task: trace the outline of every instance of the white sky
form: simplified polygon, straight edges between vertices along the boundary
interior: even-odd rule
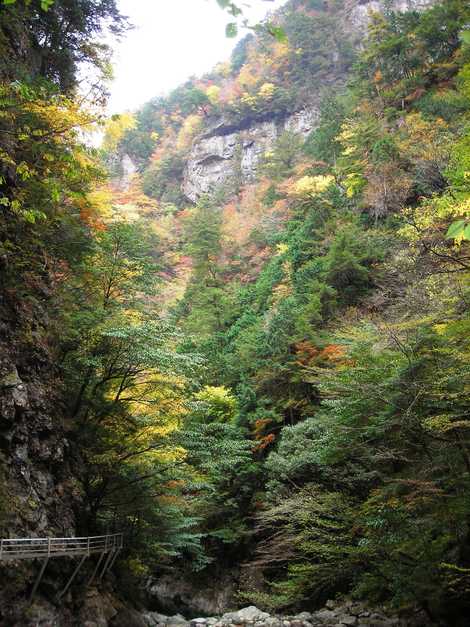
[[[200,75],[209,71],[219,62],[228,59],[235,44],[246,32],[240,34],[236,40],[225,38],[225,26],[231,20],[229,15],[222,11],[215,0],[117,0],[121,13],[128,16],[135,28],[128,33],[120,43],[115,43],[113,60],[115,80],[110,86],[111,95],[108,107],[110,114],[135,109],[153,97],[167,93],[193,75]],[[244,11],[252,23],[258,22],[270,11],[283,5],[286,0],[239,0],[240,6],[250,4]]]

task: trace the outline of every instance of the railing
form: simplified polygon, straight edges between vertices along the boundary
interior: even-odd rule
[[[100,554],[92,574],[87,583],[89,586],[97,575],[100,580],[112,567],[120,551],[123,547],[123,533],[100,536],[65,538],[36,538],[0,539],[0,561],[42,558],[43,562],[30,595],[30,601],[32,601],[43,575],[48,562],[50,558],[69,556],[82,556],[80,560],[64,588],[57,596],[58,601],[67,592],[85,560],[93,554]]]
[[[0,561],[5,560],[9,560],[43,558],[48,558],[66,556],[78,556],[109,552],[122,549],[123,545],[123,534],[114,534],[110,535],[86,537],[66,538],[39,538],[17,539],[4,539],[0,540]]]

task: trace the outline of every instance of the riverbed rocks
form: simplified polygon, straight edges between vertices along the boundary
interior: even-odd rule
[[[237,611],[226,613],[218,617],[208,617],[186,620],[180,615],[169,617],[157,613],[149,612],[143,615],[147,627],[164,627],[172,625],[182,627],[322,627],[326,626],[363,627],[423,627],[430,624],[425,618],[407,619],[391,616],[382,609],[370,608],[361,603],[349,601],[340,602],[328,601],[325,608],[314,612],[302,612],[298,614],[285,616],[271,615],[254,606],[250,606]]]

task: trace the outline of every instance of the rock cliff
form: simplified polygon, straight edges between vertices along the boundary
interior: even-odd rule
[[[252,182],[256,177],[259,165],[263,155],[273,147],[277,138],[285,131],[297,133],[305,137],[314,129],[319,118],[319,101],[324,85],[319,84],[316,92],[310,94],[309,103],[302,108],[282,116],[267,113],[260,119],[246,119],[236,123],[221,118],[212,123],[194,142],[187,161],[184,174],[183,191],[188,199],[195,202],[204,194],[209,194],[224,187],[230,190],[244,184]],[[402,11],[410,9],[422,9],[432,4],[435,0],[351,0],[345,2],[342,10],[338,12],[339,31],[348,39],[354,48],[360,48],[366,34],[371,12],[378,12],[391,8]],[[330,76],[329,85],[340,84],[345,78],[339,74]]]
[[[195,201],[202,195],[212,192],[224,185],[237,181],[242,184],[253,181],[256,177],[258,166],[265,152],[272,148],[277,138],[285,131],[301,134],[304,138],[314,129],[319,116],[318,106],[312,105],[284,117],[269,117],[262,121],[254,121],[246,120],[237,127],[222,120],[213,125],[194,142],[186,167],[183,186],[184,193],[190,200]]]

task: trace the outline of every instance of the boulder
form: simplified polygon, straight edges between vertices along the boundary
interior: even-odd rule
[[[126,608],[122,608],[117,614],[111,621],[110,624],[111,627],[149,627],[142,615],[137,611],[132,609]]]
[[[189,621],[187,621],[185,617],[184,618],[181,614],[177,614],[175,615],[167,618],[166,624],[169,625],[189,625]]]
[[[294,616],[294,620],[306,621],[310,621],[312,618],[312,614],[309,612],[304,611]]]
[[[221,619],[222,623],[228,622],[232,623],[236,625],[244,624],[249,622],[264,621],[269,618],[271,618],[269,614],[260,610],[254,606],[249,606],[238,611],[224,614]]]
[[[313,615],[314,621],[326,624],[334,625],[338,625],[339,623],[337,614],[335,612],[328,609],[324,609],[317,612]]]

